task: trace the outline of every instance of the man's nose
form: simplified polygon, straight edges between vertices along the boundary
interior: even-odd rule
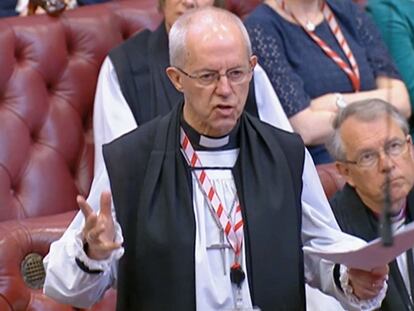
[[[220,95],[224,96],[228,96],[232,91],[232,87],[230,81],[226,75],[225,74],[218,76],[218,79],[216,87],[216,92]]]
[[[395,164],[394,159],[389,155],[383,152],[382,151],[379,155],[379,160],[378,158],[379,164],[378,162],[381,171],[386,172],[387,172],[394,168]]]

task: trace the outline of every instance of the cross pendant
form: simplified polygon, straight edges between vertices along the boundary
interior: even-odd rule
[[[220,243],[216,244],[213,244],[207,247],[208,251],[210,249],[216,249],[220,251],[222,260],[223,268],[224,275],[227,275],[226,258],[226,251],[227,247],[229,249],[231,248],[230,245],[229,245],[225,243],[224,232],[223,230],[220,230]]]

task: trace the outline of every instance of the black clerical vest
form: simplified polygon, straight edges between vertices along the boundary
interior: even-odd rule
[[[169,79],[165,71],[169,65],[168,42],[168,38],[165,27],[164,22],[153,32],[145,30],[132,37],[111,51],[109,55],[116,72],[122,93],[130,108],[138,125],[141,125],[157,116],[166,114],[183,99],[182,93],[178,92]],[[256,116],[258,115],[254,93],[254,84],[252,80],[246,105],[245,110]]]
[[[118,220],[123,230],[125,253],[119,263],[117,311],[141,310],[162,311],[168,310],[194,311],[196,306],[195,283],[195,219],[192,202],[191,173],[180,151],[179,142],[179,121],[182,105],[177,105],[169,115],[155,119],[105,146],[103,150]],[[302,175],[304,160],[304,147],[299,135],[278,130],[243,112],[240,121],[240,152],[233,171],[236,187],[240,198],[244,223],[247,270],[252,301],[264,311],[305,309],[303,258],[301,238],[301,205]]]
[[[331,201],[331,206],[337,221],[342,231],[361,238],[366,241],[370,241],[378,237],[378,222],[377,218],[361,200],[353,187],[346,184],[342,191],[338,192]],[[408,293],[395,260],[389,264],[390,270],[387,293],[380,310],[385,311],[401,311],[410,310],[407,305],[409,300]],[[413,221],[414,211],[414,192],[412,189],[407,198],[407,217],[409,221]]]

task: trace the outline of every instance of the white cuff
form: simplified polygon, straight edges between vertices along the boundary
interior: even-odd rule
[[[74,261],[77,257],[88,269],[93,270],[109,271],[113,262],[119,260],[123,256],[124,252],[124,248],[122,247],[115,249],[107,259],[101,260],[95,260],[88,257],[84,250],[84,246],[82,238],[82,233],[80,230],[75,236],[75,243],[71,245],[66,244],[68,254]],[[115,226],[115,242],[121,244],[123,243],[123,239],[120,226],[116,221]]]
[[[388,277],[384,282],[383,286],[379,294],[375,298],[365,300],[361,300],[353,294],[353,288],[349,283],[349,279],[348,268],[340,264],[340,281],[344,294],[347,298],[350,303],[358,307],[358,309],[362,311],[369,310],[375,310],[381,307],[382,302],[385,297],[388,287],[387,281]]]

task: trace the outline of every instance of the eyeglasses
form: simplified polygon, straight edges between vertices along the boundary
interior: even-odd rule
[[[193,75],[189,74],[180,68],[178,67],[174,67],[189,78],[196,80],[199,85],[204,86],[209,86],[219,81],[220,77],[224,76],[228,79],[230,83],[234,85],[243,83],[252,71],[252,68],[241,68],[231,69],[222,74],[217,71],[210,71],[199,73],[201,74]]]
[[[407,151],[410,140],[409,135],[405,140],[399,139],[394,139],[386,143],[384,147],[379,150],[368,150],[361,153],[355,161],[345,160],[339,161],[344,163],[353,164],[363,168],[369,168],[377,165],[379,160],[381,156],[379,151],[382,149],[385,155],[390,157],[395,158],[401,155]]]

